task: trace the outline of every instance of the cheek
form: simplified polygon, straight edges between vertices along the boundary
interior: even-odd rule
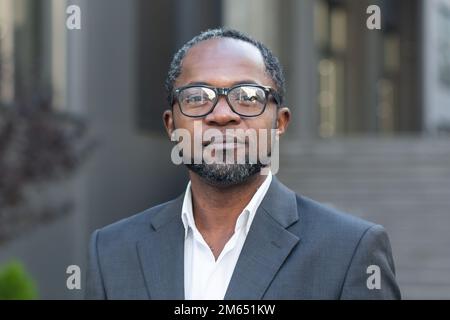
[[[192,131],[194,126],[194,119],[189,118],[183,115],[179,109],[179,108],[176,104],[173,109],[173,113],[174,125],[176,129],[179,128],[188,129],[186,130]]]
[[[266,108],[265,112],[260,116],[255,118],[252,126],[256,128],[261,128],[271,130],[269,129],[274,129],[276,128],[277,120],[277,116],[278,108],[272,104],[269,104]]]
[[[267,113],[267,115],[263,117],[259,117],[255,119],[247,120],[246,125],[247,129],[254,129],[256,132],[256,141],[258,154],[265,154],[270,153],[271,149],[272,141],[272,130],[275,130],[276,124],[276,119],[271,113]]]
[[[179,110],[176,112],[174,108],[174,129],[182,129],[188,131],[191,148],[193,148],[196,139],[200,140],[201,144],[202,136],[202,130],[204,126],[201,119],[190,118],[183,115]]]
[[[245,122],[247,130],[248,129],[254,129],[258,131],[261,129],[265,129],[270,131],[270,129],[274,129],[276,126],[276,116],[271,112],[266,112],[268,113],[264,113],[264,116],[262,115],[259,117],[252,119],[247,119]]]

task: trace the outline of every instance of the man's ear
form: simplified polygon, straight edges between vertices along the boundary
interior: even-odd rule
[[[163,114],[163,122],[167,133],[170,139],[175,128],[174,125],[173,113],[172,110],[165,110]]]
[[[278,134],[280,135],[284,134],[287,129],[291,116],[290,108],[284,107],[277,109],[277,117],[276,126]]]

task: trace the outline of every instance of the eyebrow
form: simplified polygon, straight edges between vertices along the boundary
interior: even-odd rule
[[[253,80],[243,80],[241,81],[233,82],[230,87],[242,84],[250,84],[261,85],[261,84]],[[186,84],[186,86],[195,85],[205,85],[214,87],[213,85],[207,82],[200,82],[196,81],[194,82],[190,82]]]

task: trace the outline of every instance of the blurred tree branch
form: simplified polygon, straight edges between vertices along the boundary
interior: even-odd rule
[[[11,210],[27,202],[24,192],[25,187],[35,184],[59,181],[69,177],[80,165],[93,147],[93,143],[87,141],[86,134],[87,130],[85,121],[79,117],[66,113],[56,112],[52,107],[49,99],[42,95],[35,95],[30,99],[26,99],[11,106],[0,106],[0,242],[12,237],[25,228],[27,224],[32,224],[55,218],[71,207],[68,203],[61,208],[53,210],[47,208],[41,213],[32,212],[28,209],[11,214]]]

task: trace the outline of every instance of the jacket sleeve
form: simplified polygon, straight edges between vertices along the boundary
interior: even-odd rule
[[[98,257],[98,251],[97,242],[98,238],[99,230],[96,230],[92,235],[90,241],[89,248],[88,265],[86,278],[85,295],[85,299],[99,300],[107,298],[104,287],[102,277],[101,270]]]
[[[374,225],[366,230],[362,236],[355,250],[346,273],[340,297],[342,299],[401,299],[401,293],[395,278],[395,269],[391,247],[386,231],[381,225]]]

